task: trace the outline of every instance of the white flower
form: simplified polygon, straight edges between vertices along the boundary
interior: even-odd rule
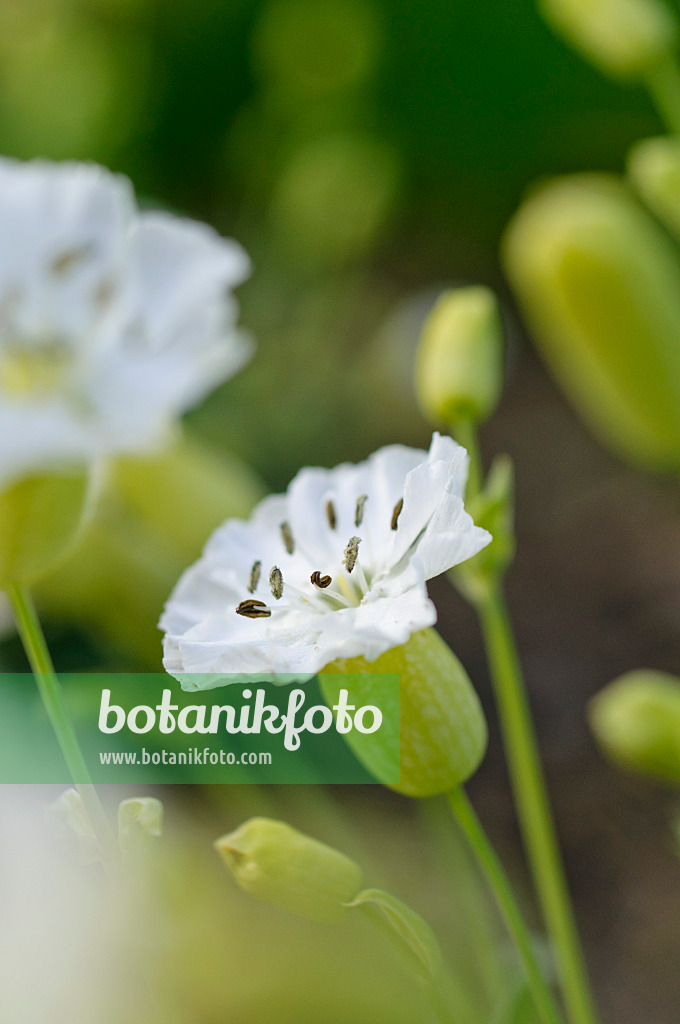
[[[0,483],[63,463],[83,462],[102,454],[148,449],[161,442],[170,423],[214,386],[234,373],[248,357],[250,345],[235,329],[236,305],[229,291],[246,277],[249,264],[243,249],[206,226],[161,212],[138,212],[129,181],[92,164],[0,161],[0,473]]]
[[[289,674],[295,679],[309,678],[335,660],[363,655],[369,662],[436,621],[436,611],[427,594],[425,582],[475,554],[491,540],[489,533],[475,526],[462,504],[468,466],[467,452],[451,439],[434,434],[429,453],[397,445],[383,448],[359,465],[343,464],[331,470],[307,467],[296,476],[285,495],[270,496],[260,503],[249,521],[228,520],[215,532],[199,561],[182,576],[168,602],[159,627],[165,632],[164,666],[186,689],[211,688],[255,673],[268,678]],[[190,678],[193,673],[204,675],[200,680]]]

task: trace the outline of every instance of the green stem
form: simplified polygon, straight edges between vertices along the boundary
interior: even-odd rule
[[[566,882],[529,706],[505,601],[499,587],[481,599],[477,605],[490,664],[515,800],[528,857],[556,956],[562,989],[570,1020],[575,1024],[595,1024],[597,1017],[591,994],[583,955]]]
[[[61,687],[57,677],[34,604],[28,590],[15,584],[8,591],[21,640],[35,678],[42,701],[70,773],[82,800],[100,849],[100,853],[105,864],[111,864],[116,858],[116,847],[113,834],[93,784],[65,703]]]
[[[481,623],[497,705],[517,812],[532,873],[556,957],[562,991],[571,1024],[597,1024],[597,1016],[563,867],[524,680],[501,584],[498,580],[487,592],[475,599],[475,607]],[[456,435],[468,448],[471,464],[467,496],[476,497],[482,480],[482,469],[475,424],[456,424]]]
[[[453,791],[447,796],[454,815],[487,880],[512,938],[515,943],[526,973],[527,980],[537,1013],[543,1024],[557,1024],[561,1019],[560,1014],[537,962],[530,936],[503,866],[490,843],[472,805],[462,788]]]
[[[645,75],[645,83],[662,120],[669,131],[675,134],[680,134],[680,70],[674,55],[669,55],[651,68]]]
[[[467,486],[467,497],[472,498],[479,494],[483,484],[481,458],[477,431],[474,423],[469,420],[457,422],[452,429],[452,433],[461,445],[467,450],[469,457],[469,468]]]

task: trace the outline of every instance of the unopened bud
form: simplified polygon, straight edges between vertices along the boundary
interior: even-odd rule
[[[241,888],[255,897],[310,920],[331,923],[341,920],[348,910],[347,906],[361,891],[363,872],[356,863],[340,852],[298,831],[286,823],[257,816],[245,822],[235,831],[218,839],[215,847]]]
[[[556,179],[532,194],[512,220],[504,238],[503,255],[505,268],[541,351],[558,380],[592,429],[622,455],[652,468],[680,467],[680,257],[668,237],[615,177],[593,174]]]
[[[680,787],[680,679],[664,673],[647,670],[639,670],[627,674],[614,681],[595,697],[590,706],[590,723],[595,736],[603,750],[614,762],[629,770]]]
[[[671,51],[676,41],[677,30],[676,19],[666,3],[661,0],[539,0],[539,7],[552,28],[602,71],[615,77],[634,78],[641,76]]]
[[[480,702],[461,663],[433,628],[412,634],[407,644],[392,649],[370,663],[361,658],[339,660],[326,667],[319,678],[325,699],[331,707],[338,704],[341,688],[348,691],[350,701],[358,706],[377,700],[383,708],[389,705],[391,695],[375,691],[380,685],[379,674],[398,674],[400,678],[399,692],[393,698],[400,702],[399,715],[384,716],[391,721],[400,721],[400,781],[395,785],[390,771],[392,747],[389,736],[382,733],[366,734],[353,730],[343,736],[356,756],[378,780],[407,796],[424,797],[447,792],[464,782],[478,767],[486,750],[487,728]]]
[[[500,395],[502,383],[503,343],[501,323],[496,298],[491,290],[482,286],[448,290],[441,296],[428,317],[423,328],[416,361],[416,394],[423,414],[433,424],[451,424],[462,420],[483,421],[494,411]]]
[[[70,788],[60,794],[49,809],[54,820],[68,838],[78,860],[84,864],[96,863],[99,859],[99,846],[88,815],[80,795],[76,789]]]
[[[0,589],[7,589],[13,584],[30,584],[53,569],[67,555],[77,539],[87,505],[90,483],[87,470],[54,474],[36,475],[21,479],[0,490]]]
[[[119,843],[123,850],[130,848],[149,837],[158,837],[162,836],[164,811],[163,804],[157,798],[149,797],[126,799],[120,803],[118,810],[118,827]]]
[[[680,239],[680,140],[671,136],[646,139],[638,143],[631,151],[628,161],[628,173],[638,192],[646,204],[658,218],[676,237]]]

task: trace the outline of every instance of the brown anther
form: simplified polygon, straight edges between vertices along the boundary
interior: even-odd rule
[[[283,576],[280,568],[276,566],[273,566],[269,574],[269,583],[272,594],[277,601],[283,596]]]
[[[355,513],[355,525],[357,528],[361,526],[363,520],[364,508],[365,503],[368,497],[365,493],[357,499]]]
[[[110,304],[115,294],[116,286],[113,281],[105,279],[100,282],[95,289],[93,294],[94,302],[99,309],[104,309]]]
[[[399,500],[394,507],[391,522],[391,528],[394,532],[397,530],[399,517],[403,508],[404,500],[402,496]]]
[[[236,609],[237,614],[250,618],[271,617],[271,610],[267,608],[264,602],[253,599],[248,599],[241,602]]]
[[[255,592],[260,578],[262,562],[258,560],[253,563],[251,570],[248,589],[251,594]]]
[[[328,500],[326,504],[326,512],[329,525],[332,530],[335,530],[337,525],[337,518],[335,508],[332,500]]]
[[[348,574],[352,572],[355,566],[358,556],[358,550],[361,538],[354,536],[348,542],[345,549],[343,563],[346,567]]]
[[[281,522],[280,527],[281,539],[288,554],[292,555],[295,548],[294,540],[291,528],[288,522]]]
[[[332,582],[331,576],[327,575],[322,576],[319,570],[315,570],[310,577],[310,581],[316,586],[321,589],[327,588]]]
[[[65,250],[54,258],[50,264],[50,270],[53,275],[60,276],[66,274],[89,258],[91,251],[91,246],[84,246],[82,247]]]

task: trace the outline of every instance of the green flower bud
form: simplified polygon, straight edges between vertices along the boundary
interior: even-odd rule
[[[94,864],[100,860],[99,845],[81,797],[76,788],[70,788],[60,794],[56,801],[50,805],[49,811],[53,820],[62,832],[69,840],[74,854],[81,864]]]
[[[680,787],[680,679],[664,673],[648,670],[639,670],[627,674],[614,681],[595,697],[590,706],[590,725],[598,742],[607,756],[625,769]]]
[[[127,799],[121,802],[118,809],[118,836],[121,849],[125,850],[132,849],[150,837],[156,838],[162,836],[164,812],[163,804],[157,798],[149,797]]]
[[[255,817],[245,822],[235,831],[218,839],[214,845],[241,888],[255,897],[312,921],[334,923],[342,919],[347,912],[349,903],[356,898],[361,889],[363,873],[359,866],[344,854],[298,831],[286,823],[262,817]]]
[[[394,785],[389,771],[391,748],[385,733],[363,734],[353,730],[344,736],[357,758],[382,782],[410,797],[425,797],[447,792],[465,781],[478,768],[486,748],[487,728],[479,700],[461,663],[433,628],[412,635],[405,645],[392,649],[369,664],[363,657],[339,660],[326,667],[319,678],[324,696],[330,706],[337,704],[341,689],[347,689],[350,702],[358,706],[377,702],[384,709],[391,700],[400,699],[400,715],[384,714],[384,721],[400,721],[400,782]],[[399,673],[401,694],[375,693],[382,683],[375,673]]]
[[[628,164],[628,174],[645,203],[676,237],[680,239],[680,140],[675,137],[658,137],[644,140],[634,146],[629,155]]]
[[[594,431],[623,456],[655,469],[680,467],[680,257],[669,239],[617,179],[604,175],[583,175],[554,180],[529,197],[511,222],[504,238],[503,255],[506,272],[534,333],[535,341],[565,391]]]
[[[69,552],[76,541],[86,510],[90,488],[90,476],[85,469],[60,474],[37,475],[21,479],[0,492],[0,589],[7,589],[13,584],[31,584],[54,568]]]
[[[481,286],[444,291],[425,322],[416,358],[416,395],[423,414],[433,424],[450,424],[463,420],[482,421],[492,414],[500,397],[503,373],[503,345],[502,330],[496,298],[491,290]]]
[[[676,42],[677,28],[675,17],[667,5],[659,0],[540,0],[539,5],[541,12],[557,33],[563,36],[570,44],[604,72],[617,77],[634,78],[641,76],[671,52]]]

